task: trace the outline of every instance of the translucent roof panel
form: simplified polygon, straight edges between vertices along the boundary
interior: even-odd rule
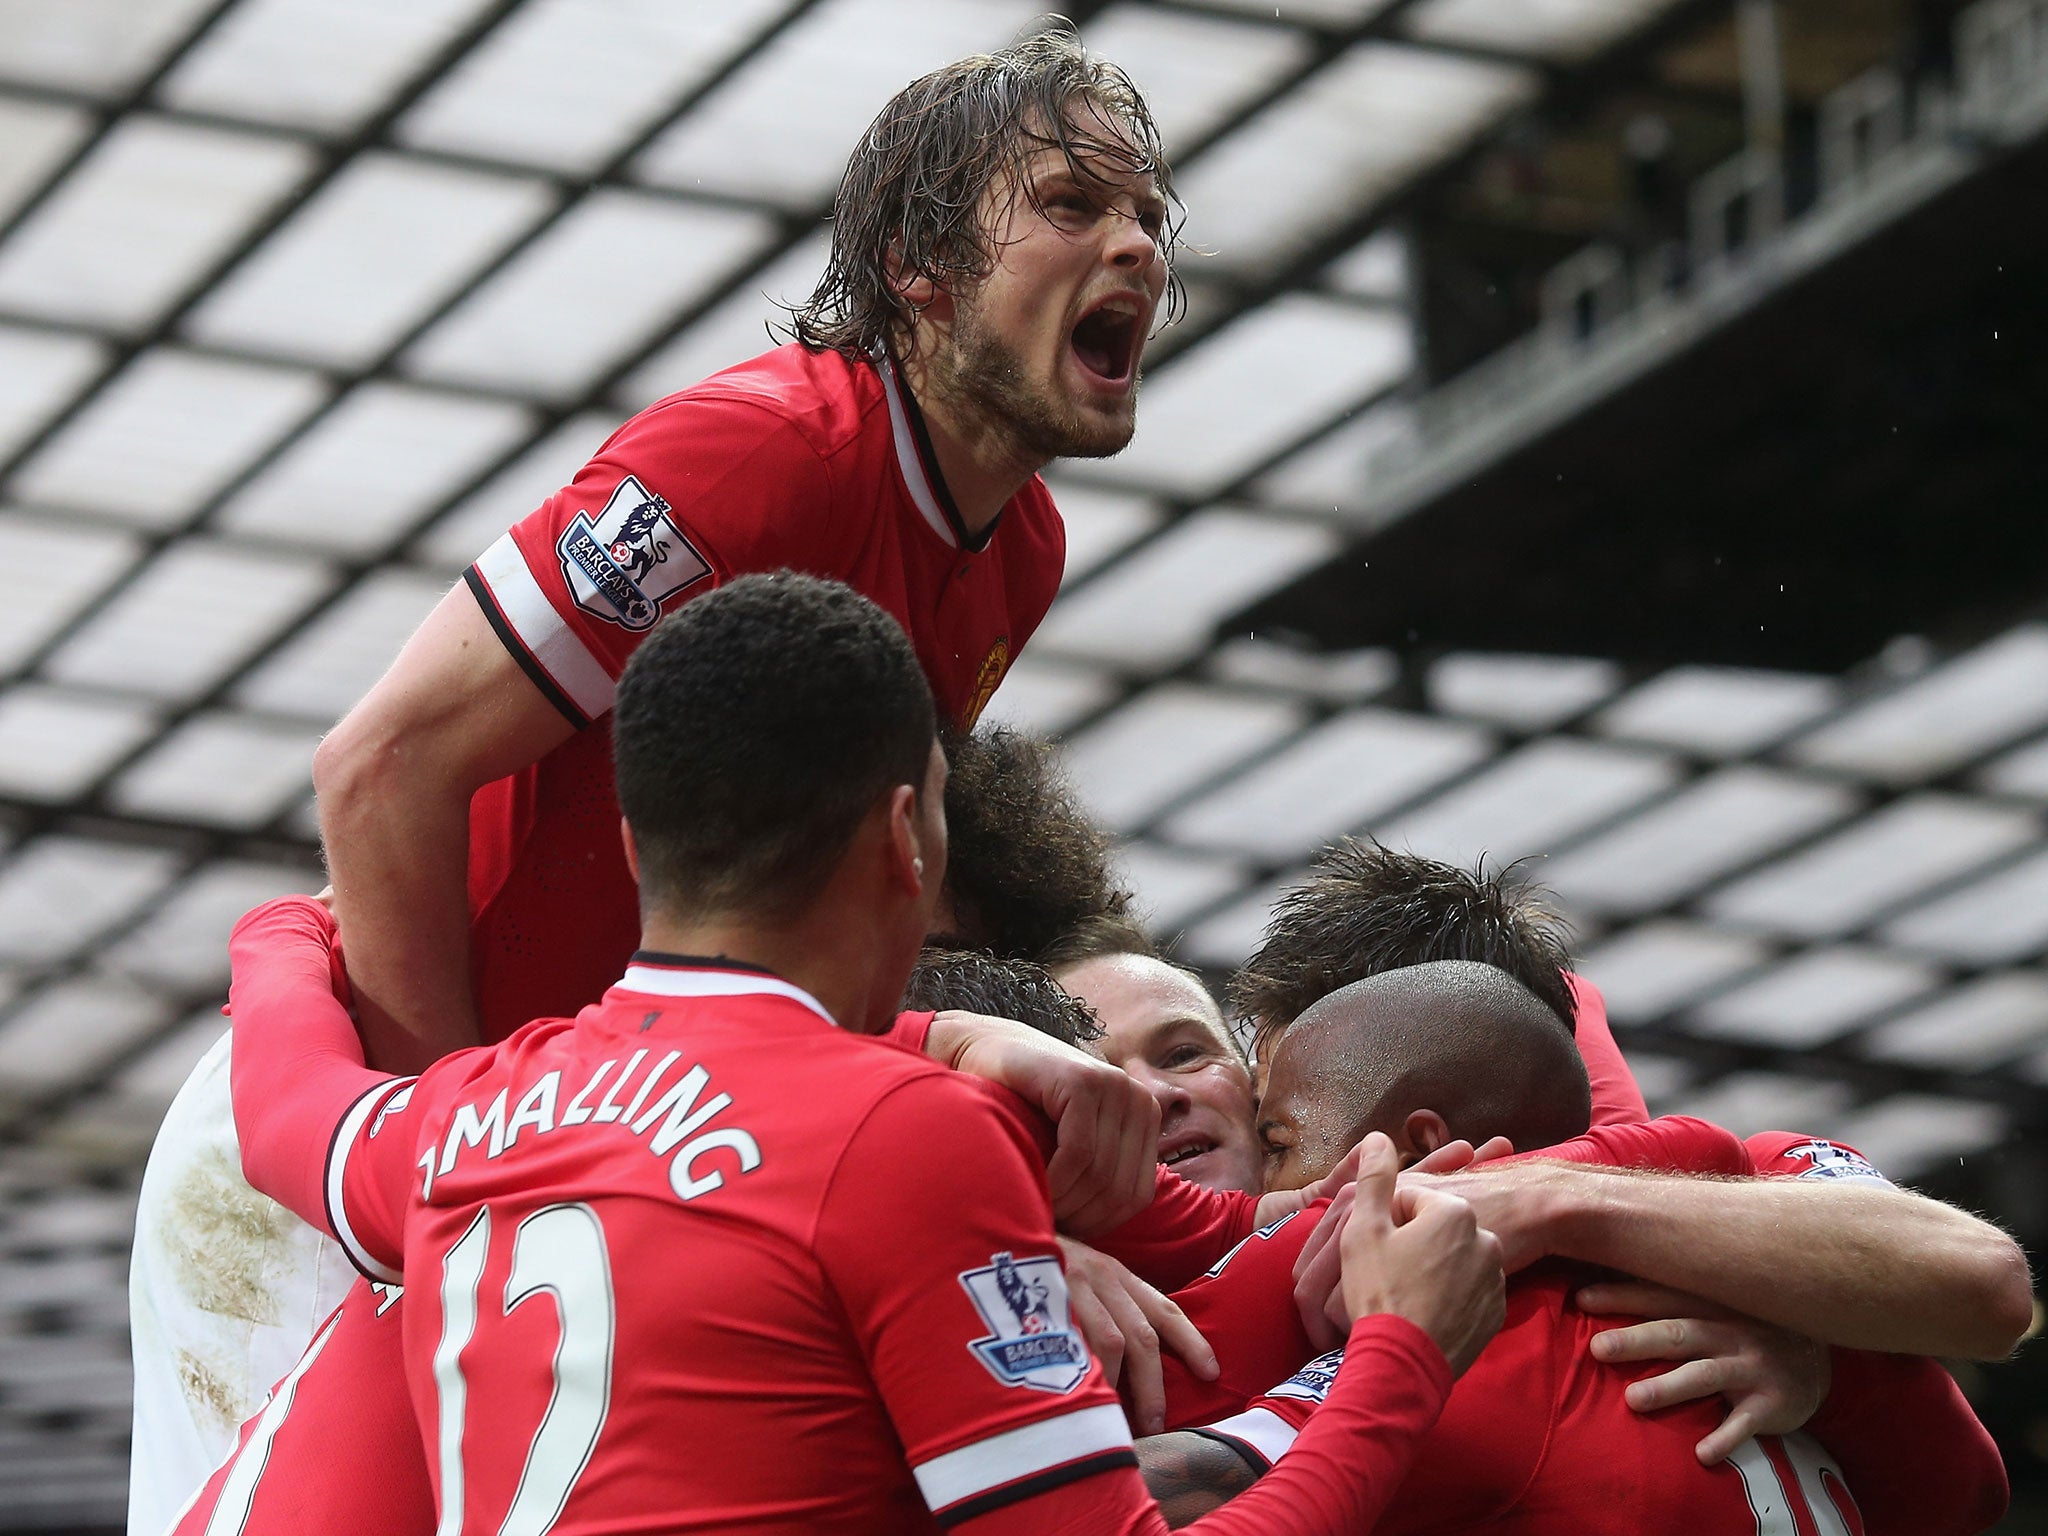
[[[291,140],[151,117],[131,117],[119,121],[56,190],[0,246],[0,306],[125,331],[138,331],[160,316],[311,171],[311,149]]]
[[[0,1021],[0,1078],[5,1098],[37,1098],[92,1077],[108,1058],[148,1037],[163,1023],[167,1011],[158,993],[116,978],[86,977],[46,987]]]
[[[139,701],[95,697],[33,685],[12,687],[0,695],[0,794],[32,801],[63,802],[81,793],[120,759],[142,744],[156,728],[156,712]]]
[[[384,568],[368,576],[305,629],[275,651],[235,691],[237,702],[254,709],[328,724],[344,713],[384,671],[401,646],[447,590],[447,581],[437,576],[402,568]]]
[[[1975,781],[1980,787],[1991,792],[2026,797],[2038,800],[2048,800],[2048,736],[2018,748],[1996,759],[1977,774]]]
[[[102,370],[111,355],[107,346],[90,338],[0,325],[0,458],[11,457],[37,429],[45,425],[75,399],[80,390]]]
[[[1199,649],[1220,621],[1332,557],[1339,546],[1333,532],[1322,526],[1284,520],[1228,508],[1213,508],[1185,517],[1096,579],[1060,599],[1033,642],[1042,650],[1072,653],[1132,669],[1165,667]]]
[[[1670,7],[1674,0],[1422,0],[1403,14],[1399,29],[1416,40],[1538,56],[1553,62],[1577,62],[1590,57]]]
[[[1770,954],[1765,943],[1753,937],[1682,921],[1654,921],[1625,929],[1589,951],[1575,967],[1601,990],[1612,1018],[1625,1023],[1644,1023],[1664,1017],[1711,990],[1761,965]]]
[[[855,139],[892,95],[913,78],[962,56],[1002,45],[1037,13],[1033,5],[1012,0],[824,0],[775,39],[674,127],[663,132],[635,164],[636,174],[657,184],[771,201],[794,210],[820,206],[831,198]]]
[[[1643,752],[1614,749],[1573,738],[1541,738],[1512,753],[1437,798],[1375,828],[1376,835],[1392,846],[1466,866],[1483,857],[1494,867],[1528,856],[1550,853],[1576,834],[1619,814],[1678,782],[1681,770],[1669,759]]]
[[[0,220],[9,219],[23,202],[43,186],[57,167],[83,143],[93,127],[92,115],[81,108],[0,95]]]
[[[121,1095],[166,1109],[195,1067],[230,1026],[215,1006],[207,1006],[194,1013],[121,1068],[114,1078],[114,1088]]]
[[[1946,1070],[1973,1071],[1993,1067],[2031,1049],[2048,1044],[2048,975],[2033,971],[2003,973],[1980,978],[1939,996],[1936,1001],[1874,1029],[1863,1046],[1874,1057]]]
[[[785,8],[788,0],[729,0],[717,5],[677,5],[671,0],[528,0],[492,31],[400,121],[398,136],[405,143],[529,163],[567,174],[592,174],[648,129]]]
[[[1622,673],[1617,664],[1602,659],[1521,654],[1459,653],[1440,658],[1429,670],[1427,687],[1431,705],[1442,712],[1473,716],[1519,730],[1533,731],[1551,728],[1605,700],[1621,685]]]
[[[192,699],[213,685],[330,587],[332,575],[325,565],[300,558],[265,553],[214,540],[188,540],[171,545],[114,595],[100,614],[53,653],[43,671],[54,681],[113,689],[129,689],[175,702]]]
[[[86,950],[108,927],[126,919],[162,891],[181,870],[183,857],[170,850],[67,835],[51,835],[18,847],[0,870],[0,959],[43,964]]]
[[[1151,930],[1164,938],[1180,930],[1193,916],[1242,888],[1246,871],[1237,861],[1192,852],[1141,839],[1122,844],[1117,853],[1118,874],[1135,890],[1136,903]]]
[[[1177,178],[1190,211],[1188,237],[1216,253],[1216,263],[1232,270],[1258,270],[1285,259],[1369,207],[1425,167],[1451,155],[1513,106],[1532,97],[1538,77],[1524,68],[1379,41],[1356,45],[1182,170]]]
[[[292,542],[359,556],[376,554],[419,522],[432,509],[472,483],[478,473],[514,446],[534,425],[532,412],[514,404],[375,380],[349,393],[227,501],[214,522],[221,531]]]
[[[0,604],[0,673],[12,671],[53,637],[58,628],[109,595],[119,574],[133,562],[140,547],[134,538],[113,530],[68,526],[57,521],[0,514],[0,570],[10,573],[6,602]],[[20,573],[33,573],[33,580],[19,580]]]
[[[1806,951],[1698,1006],[1691,1014],[1691,1027],[1699,1033],[1793,1048],[1816,1045],[1838,1037],[1875,1014],[1897,1006],[1930,990],[1937,976],[1930,967],[1887,951],[1845,945]]]
[[[1041,735],[1063,734],[1082,718],[1095,712],[1117,694],[1117,684],[1109,674],[1097,668],[1055,661],[1028,652],[1013,663],[982,717],[991,724],[1005,724]]]
[[[1182,938],[1180,948],[1184,959],[1220,970],[1233,969],[1243,963],[1261,943],[1274,901],[1300,880],[1300,872],[1291,872],[1268,881],[1194,925]]]
[[[363,123],[483,9],[488,0],[239,0],[176,65],[159,89],[164,102],[183,109],[278,123],[328,134],[344,133]]]
[[[1255,494],[1267,502],[1317,512],[1347,512],[1360,519],[1358,526],[1368,528],[1382,524],[1385,518],[1371,516],[1363,497],[1371,481],[1371,461],[1394,444],[1411,440],[1417,427],[1413,402],[1398,394],[1362,410],[1282,460],[1252,483]]]
[[[1750,766],[1734,766],[1710,775],[1546,865],[1543,879],[1569,903],[1600,912],[1627,913],[1646,912],[1684,898],[1718,876],[1845,817],[1857,807],[1857,796],[1844,787]]]
[[[403,366],[415,375],[482,387],[523,389],[564,400],[593,385],[599,376],[763,247],[774,233],[771,221],[763,215],[600,188],[567,213],[408,349]]]
[[[108,794],[113,807],[135,815],[242,830],[261,828],[289,809],[310,787],[310,764],[323,727],[214,711],[187,720],[115,781]]]
[[[1331,289],[1355,298],[1405,304],[1413,296],[1413,254],[1408,236],[1399,229],[1380,229],[1328,265],[1322,279]]]
[[[1929,795],[1895,802],[1826,840],[1723,889],[1706,902],[1706,911],[1722,920],[1810,938],[1840,937],[1914,894],[2026,845],[2041,836],[2041,822],[2031,814],[1955,797]]]
[[[1309,38],[1293,29],[1164,9],[1124,0],[1091,19],[1082,31],[1087,48],[1121,65],[1145,92],[1169,154],[1208,133],[1309,58]]]
[[[1163,523],[1166,510],[1154,500],[1134,494],[1067,480],[1054,475],[1046,480],[1065,523],[1067,544],[1064,580],[1071,581],[1092,570]]]
[[[1145,822],[1170,801],[1231,766],[1269,748],[1305,723],[1307,711],[1297,703],[1169,682],[1147,690],[1085,730],[1070,743],[1067,759],[1073,781],[1090,812],[1113,829],[1127,830]]]
[[[1407,317],[1294,293],[1251,312],[1177,357],[1144,385],[1139,430],[1130,447],[1095,471],[1113,478],[1163,487],[1191,497],[1209,495],[1247,474],[1309,430],[1400,381],[1415,363],[1412,331]]]
[[[2048,948],[2048,850],[2040,850],[1891,920],[1880,932],[1888,942],[1977,966],[2008,963]]]
[[[1612,735],[1664,745],[1710,757],[1729,757],[1757,752],[1836,707],[1841,691],[1835,680],[1812,675],[1726,667],[1678,666],[1639,686],[1595,717],[1595,728]]]
[[[1792,1129],[1820,1136],[1832,1132],[1849,1108],[1851,1094],[1843,1083],[1821,1078],[1758,1071],[1733,1073],[1678,1099],[1669,1112],[1691,1115],[1725,1127],[1741,1136]]]
[[[222,282],[187,322],[189,335],[215,345],[249,348],[351,368],[363,367],[382,355],[555,206],[555,192],[539,180],[463,170],[371,151],[351,161],[271,238]]]
[[[1939,1164],[1990,1148],[2008,1135],[2009,1117],[1998,1105],[1931,1094],[1897,1094],[1853,1114],[1838,1128],[1839,1139],[1856,1147],[1890,1178],[1906,1180],[1922,1176]]]
[[[1387,9],[1394,0],[1208,0],[1218,8],[1308,25],[1333,28],[1348,27],[1363,23]]]
[[[226,859],[203,867],[175,886],[145,921],[103,952],[102,961],[109,969],[139,980],[161,983],[191,992],[226,986],[229,979],[228,939],[234,923],[254,906],[283,894],[317,890],[318,871],[245,859]]]
[[[613,395],[623,406],[633,410],[694,384],[713,373],[759,355],[784,340],[768,328],[788,321],[788,306],[800,304],[811,294],[826,266],[830,247],[830,231],[820,228],[762,267],[749,279],[625,377]]]
[[[0,0],[0,36],[7,37],[7,47],[0,51],[0,77],[34,85],[65,87],[110,97],[141,80],[184,40],[209,10],[217,9],[217,0],[61,0]]]
[[[1212,652],[1205,665],[1205,673],[1215,680],[1263,689],[1277,689],[1332,704],[1362,703],[1378,697],[1399,682],[1401,665],[1390,650],[1372,647],[1317,653],[1250,634],[1227,639]]]
[[[2048,725],[2048,626],[2032,625],[2020,627],[1821,727],[1792,745],[1790,754],[1802,762],[1864,774],[1887,782],[1908,783],[1945,772]]]
[[[1242,853],[1275,862],[1306,857],[1330,839],[1366,826],[1488,755],[1493,745],[1491,735],[1477,727],[1378,709],[1364,709],[1337,716],[1169,820],[1165,832],[1178,842]]]
[[[452,571],[467,565],[508,528],[570,482],[620,422],[618,415],[583,413],[564,422],[442,516],[412,547],[416,557]]]
[[[163,529],[186,519],[327,397],[327,385],[315,374],[209,357],[173,348],[157,348],[139,355],[42,446],[14,477],[8,489],[19,499]]]

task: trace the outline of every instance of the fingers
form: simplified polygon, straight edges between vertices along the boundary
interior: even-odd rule
[[[1117,1069],[1076,1062],[1059,1107],[1057,1146],[1046,1167],[1056,1222],[1062,1229],[1084,1235],[1109,1229],[1136,1214],[1148,1204],[1156,1183],[1155,1161],[1160,1110],[1151,1095]]]
[[[1157,1335],[1163,1350],[1171,1352],[1199,1379],[1210,1382],[1220,1376],[1220,1365],[1213,1349],[1203,1335],[1170,1298],[1133,1276],[1134,1295],[1145,1317]]]
[[[1758,1433],[1759,1427],[1753,1414],[1744,1406],[1737,1406],[1718,1427],[1696,1445],[1696,1455],[1704,1466],[1714,1466],[1721,1463],[1746,1441]]]
[[[1374,1132],[1366,1137],[1354,1154],[1358,1160],[1358,1170],[1355,1182],[1356,1204],[1351,1225],[1353,1232],[1378,1234],[1392,1228],[1391,1206],[1400,1170],[1398,1156],[1390,1139],[1382,1133]]]
[[[1123,1337],[1106,1307],[1098,1297],[1085,1275],[1071,1267],[1068,1272],[1070,1316],[1102,1367],[1105,1377],[1113,1388],[1119,1383],[1124,1350]]]
[[[1713,1320],[1679,1317],[1657,1319],[1596,1334],[1590,1347],[1595,1358],[1612,1364],[1658,1360],[1696,1359],[1730,1350],[1734,1344]]]
[[[1481,1144],[1475,1151],[1470,1161],[1470,1166],[1477,1166],[1500,1158],[1514,1155],[1515,1148],[1512,1142],[1505,1136],[1496,1136]]]
[[[1724,1318],[1732,1315],[1726,1309],[1699,1297],[1664,1286],[1633,1280],[1594,1283],[1577,1290],[1576,1301],[1582,1311],[1595,1314],[1620,1314],[1648,1318]]]
[[[1320,1352],[1337,1348],[1347,1336],[1349,1319],[1342,1309],[1341,1281],[1343,1264],[1341,1239],[1355,1197],[1348,1187],[1326,1210],[1294,1266],[1296,1308],[1309,1339]]]
[[[1624,1394],[1629,1407],[1638,1413],[1649,1414],[1680,1404],[1717,1396],[1725,1389],[1726,1379],[1720,1361],[1713,1359],[1687,1360],[1672,1371],[1631,1383]]]
[[[1163,1433],[1165,1422],[1165,1401],[1159,1337],[1127,1289],[1117,1283],[1106,1283],[1095,1291],[1119,1335],[1122,1370],[1121,1389],[1128,1405],[1134,1429],[1140,1435]]]
[[[1411,1171],[1433,1173],[1448,1173],[1457,1171],[1471,1164],[1475,1156],[1475,1150],[1470,1142],[1460,1139],[1445,1143],[1424,1156],[1411,1166]]]

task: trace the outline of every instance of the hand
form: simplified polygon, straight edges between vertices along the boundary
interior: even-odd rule
[[[1501,1243],[1504,1266],[1511,1275],[1553,1253],[1554,1222],[1575,1181],[1603,1173],[1565,1162],[1526,1161],[1495,1167],[1480,1167],[1477,1157],[1458,1172],[1443,1175],[1419,1165],[1401,1176],[1403,1188],[1428,1188],[1456,1194],[1473,1206],[1480,1225],[1495,1234]]]
[[[1353,1211],[1340,1237],[1345,1305],[1350,1318],[1387,1313],[1408,1318],[1435,1340],[1457,1375],[1468,1367],[1505,1319],[1505,1279],[1498,1240],[1480,1226],[1472,1208],[1457,1196],[1437,1189],[1397,1185],[1398,1159],[1390,1140],[1375,1132],[1363,1143]]]
[[[1111,1229],[1148,1206],[1157,1183],[1156,1161],[1161,1112],[1154,1096],[1121,1070],[1014,1021],[955,1011],[937,1013],[927,1044],[928,1053],[956,1068],[1005,1086],[1042,1110],[1056,1125],[1057,1145],[1047,1167],[1055,1220],[1061,1230],[1085,1236]]]
[[[1077,1241],[1060,1236],[1073,1320],[1102,1364],[1110,1384],[1121,1386],[1136,1435],[1164,1433],[1166,1409],[1161,1361],[1162,1344],[1184,1362],[1197,1379],[1214,1381],[1220,1370],[1212,1348],[1175,1303],[1113,1258]]]
[[[1753,1435],[1787,1433],[1804,1426],[1826,1399],[1830,1384],[1830,1359],[1826,1347],[1805,1336],[1748,1318],[1695,1296],[1645,1282],[1623,1281],[1586,1286],[1576,1294],[1580,1307],[1590,1313],[1616,1313],[1645,1318],[1645,1322],[1596,1334],[1590,1347],[1597,1360],[1617,1364],[1655,1360],[1683,1361],[1676,1369],[1631,1383],[1625,1395],[1631,1409],[1644,1414],[1718,1394],[1730,1407],[1725,1421],[1695,1447],[1701,1463],[1715,1466]]]
[[[1325,1178],[1300,1193],[1311,1199],[1329,1198],[1331,1202],[1300,1252],[1294,1267],[1296,1307],[1312,1342],[1323,1352],[1338,1347],[1348,1331],[1348,1317],[1339,1285],[1341,1274],[1340,1250],[1337,1240],[1351,1211],[1361,1143]],[[1495,1137],[1476,1149],[1466,1140],[1453,1140],[1425,1155],[1402,1175],[1403,1180],[1416,1173],[1448,1173],[1513,1154],[1513,1145],[1506,1137]],[[1288,1213],[1284,1208],[1269,1213],[1263,1199],[1257,1213],[1262,1225]],[[1341,1175],[1342,1185],[1330,1187]]]

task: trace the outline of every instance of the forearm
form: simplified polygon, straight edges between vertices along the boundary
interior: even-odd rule
[[[1839,1346],[1901,1353],[1993,1359],[2007,1355],[2031,1321],[2030,1284],[2024,1257],[2006,1234],[1967,1213],[1904,1191],[1832,1180],[1766,1179],[1727,1180],[1628,1174],[1602,1169],[1544,1170],[1545,1250],[1692,1292],[1740,1311]]]
[[[231,936],[233,1033],[231,1086],[243,1171],[250,1184],[311,1224],[327,1228],[324,1173],[334,1129],[363,1094],[392,1079],[365,1066],[351,1018],[331,989],[331,924],[313,903],[301,898],[270,903],[245,917]]]
[[[315,762],[323,838],[337,912],[346,936],[350,980],[369,1060],[381,1068],[412,1073],[455,1049],[477,1043],[477,1027],[469,970],[469,915],[467,886],[469,794],[458,785],[425,782],[402,743],[336,731]]]

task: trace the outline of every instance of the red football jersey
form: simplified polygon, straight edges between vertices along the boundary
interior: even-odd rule
[[[943,716],[970,727],[1050,605],[1064,568],[1065,532],[1044,484],[1033,476],[979,540],[968,537],[937,470],[916,403],[885,361],[868,364],[790,344],[721,373],[644,410],[616,431],[571,483],[484,552],[466,578],[489,621],[535,684],[580,728],[607,714],[623,663],[661,614],[739,574],[788,568],[844,581],[893,614],[911,637]],[[540,762],[477,793],[471,815],[472,981],[486,1040],[497,1040],[534,1017],[570,1014],[600,994],[621,972],[638,933],[635,893],[620,850],[608,731],[586,729]]]

